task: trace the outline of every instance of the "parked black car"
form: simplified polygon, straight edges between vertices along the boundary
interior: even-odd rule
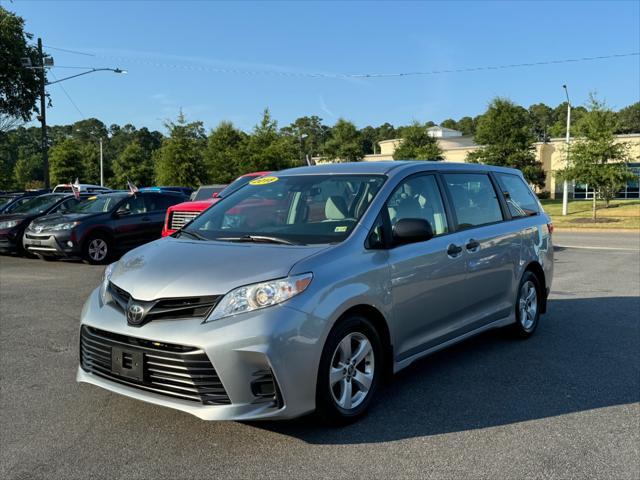
[[[0,193],[0,213],[9,213],[11,209],[16,208],[23,203],[29,200],[35,196],[41,195],[49,192],[45,190],[39,190],[37,191],[15,192],[6,192]]]
[[[184,201],[188,198],[182,194],[165,192],[139,192],[134,194],[125,192],[114,192],[91,197],[85,202],[63,212],[41,218],[31,223],[25,234],[24,246],[28,251],[46,259],[52,259],[58,257],[79,257],[92,264],[106,264],[115,256],[160,237],[166,210],[170,206]]]
[[[89,197],[86,195],[82,195],[79,201],[73,195],[65,193],[50,193],[31,197],[18,205],[11,206],[9,213],[0,214],[0,253],[14,253],[23,254],[24,250],[22,241],[25,230],[31,221],[39,217],[62,210],[69,208],[76,204],[81,203],[83,199]]]

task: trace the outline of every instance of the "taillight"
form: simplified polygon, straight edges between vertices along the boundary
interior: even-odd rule
[[[547,223],[547,225],[549,234],[553,234],[554,228],[554,226],[552,222],[551,222]]]

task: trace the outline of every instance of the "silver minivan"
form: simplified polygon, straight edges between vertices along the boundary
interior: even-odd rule
[[[82,311],[78,379],[136,399],[181,410],[207,420],[237,420],[291,418],[315,411],[331,421],[351,421],[366,412],[383,380],[421,357],[491,328],[506,327],[519,338],[532,336],[545,309],[553,273],[552,223],[519,171],[500,167],[423,161],[328,164],[287,170],[256,179],[213,206],[173,235],[135,249],[105,269],[102,285],[91,294]]]

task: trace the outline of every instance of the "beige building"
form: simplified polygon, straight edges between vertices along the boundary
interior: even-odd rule
[[[562,190],[562,184],[556,181],[554,173],[565,165],[565,138],[554,138],[545,143],[539,141],[535,146],[537,159],[541,162],[546,175],[546,184],[544,190],[550,192],[551,198],[560,198]],[[467,154],[479,148],[474,142],[472,136],[463,136],[460,132],[440,127],[430,127],[429,134],[433,137],[438,139],[438,143],[443,152],[444,162],[466,162]],[[365,155],[363,161],[374,161],[393,160],[393,153],[402,141],[401,139],[392,139],[378,142],[380,154]],[[640,134],[617,135],[617,141],[629,144],[633,170],[640,173],[640,157]],[[571,186],[572,197],[577,198],[592,198],[593,192],[583,185]],[[638,181],[629,184],[625,190],[620,192],[621,198],[639,198],[638,187]]]

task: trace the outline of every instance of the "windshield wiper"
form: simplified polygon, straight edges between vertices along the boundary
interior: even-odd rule
[[[236,242],[245,242],[266,243],[270,243],[292,245],[299,245],[299,244],[282,238],[270,236],[250,235],[245,235],[238,237],[224,237],[216,238],[216,240]]]
[[[208,238],[207,238],[200,234],[196,232],[184,229],[180,229],[177,233],[177,237],[183,234],[185,234],[189,236],[198,240],[204,241],[208,241]]]

